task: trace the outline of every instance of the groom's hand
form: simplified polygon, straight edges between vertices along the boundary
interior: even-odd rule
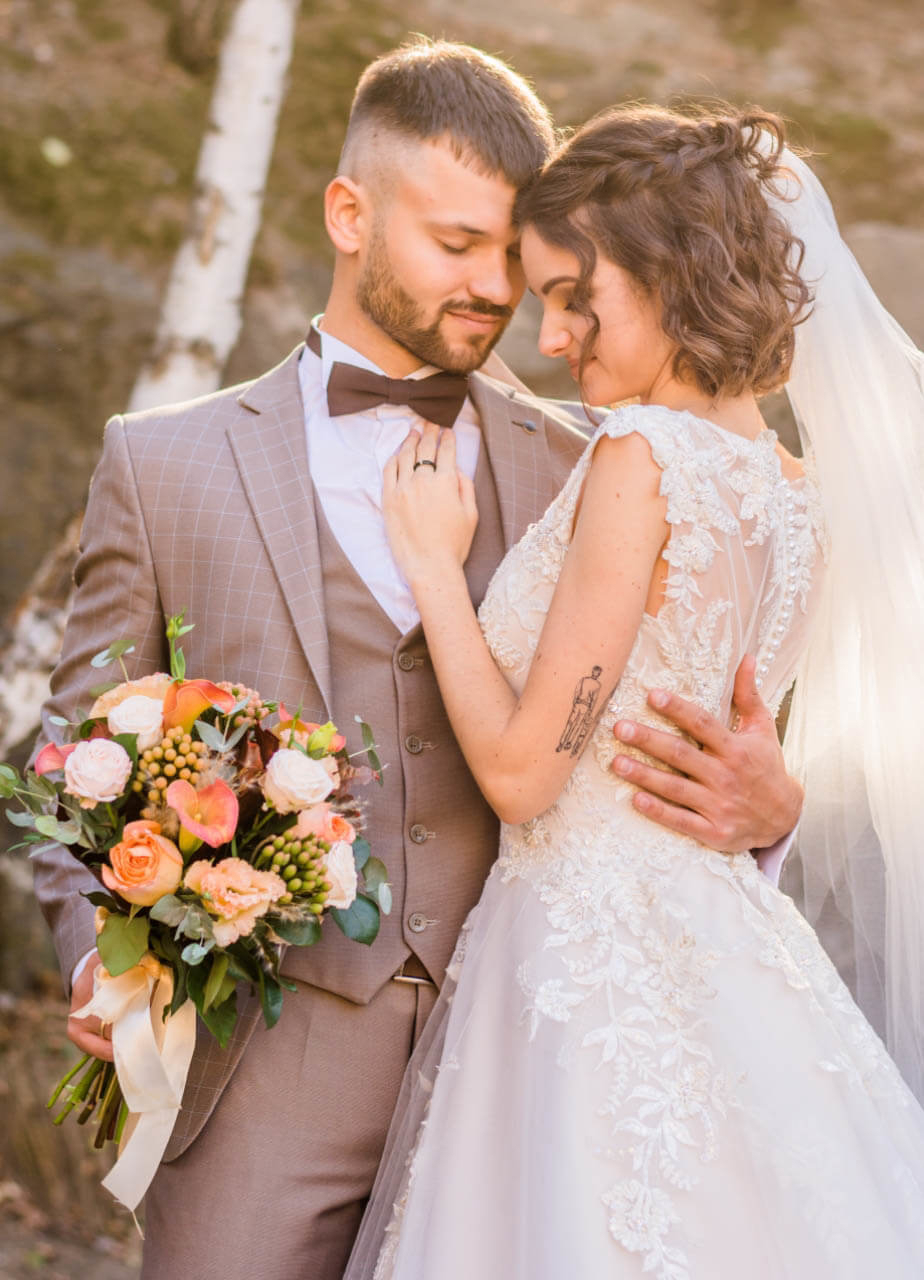
[[[773,718],[761,699],[754,680],[755,662],[749,657],[742,662],[736,675],[733,705],[739,716],[734,733],[699,707],[675,695],[652,689],[648,699],[653,708],[693,738],[694,742],[630,721],[620,721],[613,731],[619,741],[631,745],[680,772],[670,773],[626,755],[616,756],[612,770],[640,788],[633,798],[634,807],[665,827],[697,839],[717,850],[732,853],[767,847],[794,830],[802,810],[803,792],[799,783],[787,774]]]
[[[73,1014],[80,1009],[93,997],[94,971],[101,959],[95,950],[73,983],[70,1010],[67,1022],[67,1036],[81,1051],[107,1061],[113,1061],[113,1050],[111,1042],[104,1033],[104,1028],[96,1017],[78,1019]]]

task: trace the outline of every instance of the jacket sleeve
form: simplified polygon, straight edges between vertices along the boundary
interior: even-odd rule
[[[63,731],[49,721],[54,714],[74,721],[78,709],[87,712],[93,700],[88,690],[100,682],[122,678],[119,671],[92,669],[90,659],[114,641],[128,637],[135,641],[135,650],[124,659],[131,679],[166,669],[167,657],[163,616],[153,562],[123,420],[117,416],[107,424],[102,458],[92,479],[75,572],[76,592],[64,635],[61,658],[51,677],[51,696],[43,708],[42,727],[35,751],[51,740],[62,741]],[[59,843],[37,845],[32,855],[36,897],[53,934],[66,991],[76,962],[94,946],[93,908],[82,895],[99,887],[95,877]]]

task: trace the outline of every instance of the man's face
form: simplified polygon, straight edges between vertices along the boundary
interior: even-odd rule
[[[383,188],[362,255],[356,302],[382,331],[425,363],[464,374],[479,367],[503,333],[524,290],[524,281],[519,261],[518,242],[511,219],[515,190],[502,176],[488,177],[457,159],[447,143],[425,141],[402,148],[402,173]]]

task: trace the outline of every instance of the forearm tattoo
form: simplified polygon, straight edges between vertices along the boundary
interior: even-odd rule
[[[600,697],[602,667],[594,666],[590,675],[581,678],[575,688],[571,711],[557,747],[556,752],[569,751],[572,757],[576,757],[582,750],[595,721],[594,712]]]

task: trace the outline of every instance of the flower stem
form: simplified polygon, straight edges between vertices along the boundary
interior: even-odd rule
[[[63,1089],[83,1068],[90,1061],[91,1055],[87,1052],[58,1082],[51,1096],[46,1104],[46,1109],[51,1109],[57,1101]]]
[[[70,1096],[61,1111],[54,1119],[53,1123],[58,1127],[66,1117],[78,1104],[83,1102],[90,1087],[98,1074],[107,1064],[99,1059],[93,1058],[78,1083],[72,1087]]]

